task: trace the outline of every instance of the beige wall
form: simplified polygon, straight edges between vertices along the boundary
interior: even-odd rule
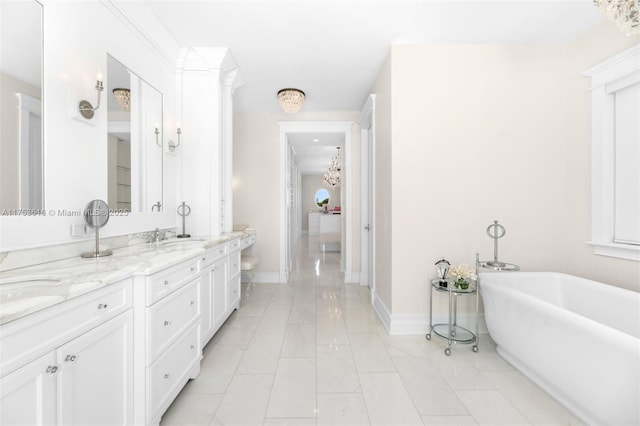
[[[314,112],[302,112],[292,115],[281,113],[263,113],[234,113],[234,135],[233,186],[234,196],[233,215],[235,224],[247,224],[257,230],[257,241],[254,249],[256,255],[260,257],[260,262],[257,268],[257,273],[277,273],[279,269],[279,226],[280,190],[279,175],[281,166],[279,155],[279,128],[278,121],[353,121],[352,133],[353,163],[344,167],[352,167],[352,177],[354,186],[359,189],[360,171],[359,128],[356,124],[359,112],[336,112],[332,113]],[[357,232],[358,238],[353,238],[354,269],[359,268],[360,244],[359,238],[360,210],[359,192],[354,191],[351,202],[347,204],[352,210],[352,236]]]
[[[564,264],[563,243],[556,237],[563,234],[566,212],[561,206],[567,193],[564,144],[564,48],[560,46],[516,45],[439,45],[435,46],[394,46],[392,50],[393,68],[393,141],[392,145],[393,231],[393,313],[412,313],[424,311],[426,307],[427,278],[433,275],[433,263],[443,256],[453,263],[473,264],[475,252],[479,251],[483,259],[492,257],[492,241],[485,233],[485,228],[496,218],[507,228],[507,235],[500,242],[500,260],[520,264],[523,270],[560,270]]]
[[[394,45],[371,91],[376,95],[376,292],[392,315],[428,313],[428,281],[433,275],[435,261],[443,256],[455,263],[473,264],[476,251],[485,259],[493,257],[493,244],[484,231],[496,218],[507,228],[506,236],[500,240],[499,259],[520,265],[523,271],[554,271],[565,272],[636,290],[640,289],[640,269],[637,262],[594,256],[586,243],[590,233],[590,135],[588,81],[580,75],[584,70],[638,42],[622,35],[606,22],[568,45]],[[436,305],[435,311],[446,311],[445,303]]]
[[[590,188],[591,149],[590,142],[591,126],[589,78],[580,76],[584,71],[614,55],[639,43],[640,36],[627,37],[607,20],[600,25],[575,40],[567,46],[567,152],[566,163],[569,191],[567,195],[566,207],[569,219],[564,234],[567,241],[566,262],[566,269],[568,273],[627,288],[640,292],[640,262],[594,255],[591,247],[584,242],[591,239]]]

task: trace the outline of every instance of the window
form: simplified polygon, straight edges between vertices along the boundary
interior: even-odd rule
[[[591,243],[596,254],[635,260],[640,261],[640,44],[594,67],[584,74],[592,78],[592,239]]]
[[[323,208],[324,206],[329,204],[330,200],[330,196],[329,192],[325,189],[320,189],[316,191],[315,196],[315,202],[318,207]]]

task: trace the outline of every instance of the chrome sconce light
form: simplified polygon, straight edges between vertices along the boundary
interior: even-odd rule
[[[169,140],[168,145],[169,150],[170,152],[174,152],[176,148],[180,146],[181,142],[181,132],[182,134],[180,123],[178,123],[176,131],[177,137],[177,143],[175,143],[171,140]]]
[[[102,77],[100,73],[98,75],[95,88],[97,92],[97,99],[95,108],[88,100],[81,100],[78,104],[78,110],[81,116],[86,119],[89,120],[93,118],[96,110],[100,109],[100,97],[103,90],[103,86]]]

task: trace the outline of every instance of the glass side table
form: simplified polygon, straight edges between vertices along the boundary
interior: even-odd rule
[[[477,281],[472,281],[467,289],[455,288],[453,280],[447,278],[447,287],[441,286],[441,279],[432,279],[430,287],[430,303],[429,326],[428,332],[425,336],[427,340],[431,340],[432,333],[441,338],[446,340],[448,344],[444,351],[445,355],[450,356],[452,345],[457,343],[466,344],[473,344],[472,349],[474,352],[478,352],[478,337],[479,315],[478,311],[479,303],[479,294],[477,285]],[[457,299],[461,296],[470,296],[475,297],[475,329],[472,331],[457,324]],[[443,323],[433,324],[433,303],[434,293],[444,293],[448,295],[449,302],[448,313],[448,323]]]

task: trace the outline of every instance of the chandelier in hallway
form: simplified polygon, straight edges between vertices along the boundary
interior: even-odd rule
[[[608,18],[615,22],[618,27],[624,31],[627,35],[640,34],[640,0],[594,0],[594,2],[603,12]]]
[[[340,147],[337,147],[338,152],[336,157],[332,158],[327,172],[324,176],[323,180],[323,184],[327,187],[331,189],[335,189],[341,185],[341,170],[342,162],[340,152]]]
[[[298,112],[301,108],[304,102],[305,98],[305,93],[299,89],[291,88],[286,88],[278,91],[277,96],[278,101],[281,107],[285,113],[294,113]]]

